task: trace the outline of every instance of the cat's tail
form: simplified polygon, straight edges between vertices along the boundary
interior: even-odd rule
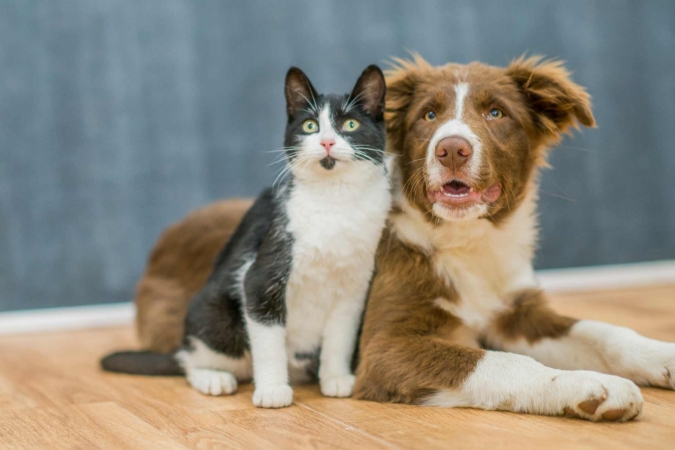
[[[166,354],[147,351],[123,351],[110,354],[101,359],[100,363],[102,368],[107,371],[114,372],[152,376],[173,376],[184,375],[184,371],[175,358],[175,354]]]

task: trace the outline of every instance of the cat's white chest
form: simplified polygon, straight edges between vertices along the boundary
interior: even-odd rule
[[[364,302],[374,266],[374,257],[390,205],[390,195],[388,181],[382,175],[381,180],[377,180],[364,187],[334,185],[296,186],[287,203],[288,229],[293,236],[292,253],[292,267],[286,290],[286,338],[290,364],[294,366],[294,356],[317,351],[321,346],[325,324],[328,316],[338,302]]]

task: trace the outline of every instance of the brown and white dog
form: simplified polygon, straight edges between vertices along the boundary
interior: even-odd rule
[[[636,384],[675,388],[675,344],[647,339],[630,330],[602,323],[559,316],[548,307],[533,272],[532,262],[536,241],[537,169],[545,163],[546,150],[560,141],[561,135],[577,124],[595,126],[588,94],[572,81],[560,62],[542,62],[536,58],[515,60],[506,69],[482,64],[431,66],[418,56],[414,61],[402,61],[388,74],[387,121],[389,150],[398,157],[398,167],[403,187],[378,251],[377,270],[370,293],[361,342],[355,396],[364,399],[453,407],[470,407],[552,415],[565,415],[591,420],[627,421],[638,416],[644,402]]]
[[[675,389],[675,344],[645,338],[630,330],[597,322],[560,317],[548,307],[535,279],[532,262],[536,241],[537,170],[545,164],[546,150],[559,142],[562,135],[578,124],[594,126],[589,97],[571,78],[560,63],[520,58],[504,69],[481,64],[432,66],[418,56],[412,61],[400,61],[388,74],[387,115],[388,147],[393,156],[392,172],[401,188],[378,251],[377,266],[364,321],[354,396],[364,399],[452,407],[472,407],[551,415],[565,415],[592,420],[626,421],[639,416],[644,401],[635,383]],[[161,339],[180,339],[180,314],[148,314],[149,306],[159,302],[158,286],[176,285],[170,264],[152,272],[161,284],[139,292],[139,315],[149,319],[138,324],[141,335],[146,332],[145,346],[157,350],[170,350]],[[205,214],[183,222],[180,233],[167,233],[154,250],[170,260],[189,254],[186,264],[200,276],[213,258],[190,250],[190,245],[221,247],[228,233],[206,235],[201,239],[192,231],[216,220]],[[186,232],[196,240],[178,252],[171,247]],[[191,287],[174,296],[171,305],[188,304]],[[243,212],[224,209],[217,211],[236,224]]]

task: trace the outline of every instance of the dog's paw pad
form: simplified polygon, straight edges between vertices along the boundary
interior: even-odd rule
[[[627,415],[628,411],[628,409],[613,409],[607,411],[602,414],[602,419],[606,421],[617,421],[623,418]]]
[[[292,388],[288,385],[276,385],[272,386],[262,386],[255,389],[253,396],[253,403],[256,407],[269,408],[279,408],[288,406],[292,403],[293,397],[293,393]]]
[[[572,396],[578,399],[570,405],[564,407],[562,413],[567,417],[596,421],[627,421],[638,417],[642,409],[643,399],[639,389],[633,382],[619,377],[590,372],[570,372],[566,380],[566,390],[571,390]]]
[[[355,376],[350,374],[325,379],[320,381],[321,392],[324,396],[333,397],[350,397],[352,393],[352,389],[355,381]]]
[[[578,408],[590,415],[594,415],[598,407],[601,403],[605,401],[606,397],[602,397],[599,399],[593,399],[587,400],[578,404]]]
[[[564,408],[564,416],[570,418],[582,419],[582,417],[572,408],[568,406]]]

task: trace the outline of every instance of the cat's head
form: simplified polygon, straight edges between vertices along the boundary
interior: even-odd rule
[[[286,75],[285,88],[288,121],[285,134],[285,146],[291,170],[296,178],[311,179],[342,176],[346,173],[383,166],[385,139],[384,110],[386,87],[382,71],[374,64],[364,70],[350,94],[340,95],[333,94],[325,95],[317,92],[305,74],[299,68],[291,67]]]

